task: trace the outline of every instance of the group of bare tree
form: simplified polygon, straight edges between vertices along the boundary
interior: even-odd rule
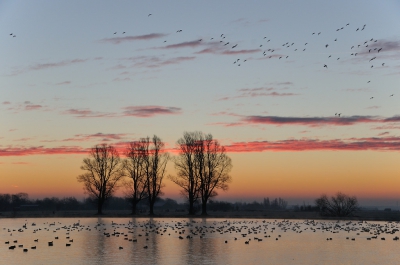
[[[162,195],[163,180],[166,174],[166,166],[170,158],[169,154],[163,150],[164,144],[158,136],[142,138],[129,144],[124,153],[126,159],[121,159],[117,151],[113,146],[104,144],[93,147],[88,158],[84,159],[81,168],[85,173],[78,176],[77,180],[83,183],[85,192],[97,203],[97,213],[101,215],[105,201],[111,197],[120,186],[125,187],[125,195],[132,205],[132,214],[136,214],[137,203],[147,198],[149,205],[150,215],[154,215],[154,205],[158,197]],[[204,134],[200,132],[185,132],[183,137],[178,140],[177,145],[179,152],[178,156],[173,158],[177,172],[176,176],[168,176],[172,181],[182,188],[181,194],[186,198],[189,204],[189,214],[195,214],[194,204],[200,200],[202,204],[202,215],[207,214],[207,203],[209,199],[217,195],[216,189],[227,190],[231,177],[229,173],[232,167],[231,159],[227,155],[225,149],[217,140],[213,139],[211,134]]]
[[[82,182],[86,193],[97,203],[97,213],[102,214],[103,205],[107,199],[109,199],[120,186],[126,186],[126,195],[132,204],[132,213],[136,215],[136,205],[143,199],[148,199],[150,210],[150,214],[153,215],[154,204],[157,197],[161,195],[162,182],[165,175],[166,164],[169,159],[169,154],[162,151],[164,144],[159,137],[154,136],[150,139],[149,137],[140,139],[139,141],[130,143],[125,153],[126,159],[122,160],[117,151],[113,146],[104,144],[96,146],[92,148],[88,158],[84,159],[81,168],[87,172],[77,177],[78,182]]]
[[[330,198],[329,199],[327,195],[323,195],[315,201],[317,207],[318,207],[321,214],[327,216],[343,217],[348,216],[354,212],[359,209],[358,201],[355,196],[349,196],[340,192],[335,195]]]
[[[168,176],[173,182],[182,188],[181,193],[187,200],[189,205],[189,214],[195,214],[194,203],[201,199],[202,209],[202,215],[207,215],[207,203],[209,199],[217,195],[216,189],[228,190],[228,184],[231,180],[229,173],[232,167],[231,159],[227,156],[225,148],[209,134],[205,134],[198,132],[185,132],[182,138],[177,141],[177,145],[179,150],[179,155],[174,158],[175,167],[177,172],[175,176]]]

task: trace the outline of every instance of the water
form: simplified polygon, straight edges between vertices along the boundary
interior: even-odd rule
[[[400,259],[400,242],[392,239],[400,235],[398,222],[382,222],[281,220],[237,219],[165,218],[82,218],[37,218],[33,219],[18,218],[14,219],[0,219],[0,264],[145,264],[308,264],[398,264]],[[17,246],[13,251],[8,248],[13,245]],[[48,246],[49,241],[53,241],[53,246]],[[193,238],[186,238],[189,234]],[[29,249],[25,253],[22,249]],[[36,249],[30,248],[36,245]]]

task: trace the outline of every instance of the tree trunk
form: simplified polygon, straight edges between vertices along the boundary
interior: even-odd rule
[[[194,205],[193,201],[189,201],[189,215],[194,215],[195,214],[194,209]]]
[[[154,209],[153,211],[154,205],[154,204],[151,200],[150,202],[150,206],[149,204],[150,208],[150,214],[151,216],[154,215]]]
[[[103,214],[102,209],[103,205],[103,201],[101,200],[99,200],[98,203],[98,209],[97,214],[99,215]]]
[[[130,214],[135,215],[137,214],[137,202],[133,202],[132,205],[132,213]]]
[[[204,215],[202,216],[208,215],[207,212],[207,201],[206,200],[202,200],[202,211],[201,215]]]

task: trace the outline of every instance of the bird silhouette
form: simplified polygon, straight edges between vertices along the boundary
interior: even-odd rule
[[[328,68],[326,64],[324,64],[323,68],[324,66],[324,68]]]
[[[152,15],[153,14],[148,14],[148,17]]]

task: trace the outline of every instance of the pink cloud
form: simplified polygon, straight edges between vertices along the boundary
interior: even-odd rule
[[[181,108],[173,107],[153,106],[129,106],[122,109],[126,109],[123,113],[124,116],[146,117],[151,117],[157,115],[171,115],[180,114],[181,112]]]
[[[198,40],[196,40],[192,41],[182,42],[180,43],[168,45],[164,47],[161,48],[163,49],[169,49],[186,48],[194,48],[203,45],[203,43],[202,42]]]
[[[1,103],[4,105],[8,105],[12,103],[9,101],[5,101]]]
[[[64,114],[66,114],[73,115],[79,118],[96,118],[111,117],[115,117],[115,114],[111,113],[107,113],[97,112],[87,109],[70,109],[65,111],[61,113]]]
[[[42,107],[41,105],[37,105],[29,104],[25,106],[25,110],[37,110],[42,108]]]
[[[39,147],[9,147],[1,149],[0,150],[0,156],[16,156],[39,155],[50,155],[71,154],[85,154],[89,152],[89,149],[80,147],[68,147],[64,146],[51,148],[47,148],[42,146],[37,146]]]
[[[384,137],[382,138],[352,138],[344,140],[340,140],[336,139],[332,140],[314,140],[310,139],[292,140],[286,140],[270,142],[271,141],[235,142],[225,147],[228,152],[253,152],[276,151],[317,151],[321,150],[340,151],[363,151],[367,150],[382,151],[400,151],[400,137]]]

